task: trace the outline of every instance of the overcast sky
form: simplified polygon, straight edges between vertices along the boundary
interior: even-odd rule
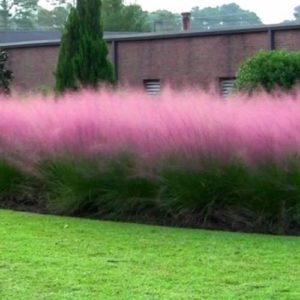
[[[126,3],[134,3],[138,4],[142,6],[144,10],[151,11],[159,9],[166,9],[171,11],[176,12],[190,11],[192,7],[198,6],[202,8],[210,6],[212,7],[230,3],[234,2],[244,9],[250,10],[255,12],[259,16],[263,22],[267,24],[278,23],[288,19],[293,19],[293,8],[300,5],[300,1],[294,0],[238,0],[232,1],[220,0],[125,0]]]

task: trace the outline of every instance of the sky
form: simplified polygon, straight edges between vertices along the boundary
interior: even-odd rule
[[[167,9],[167,10],[179,13],[179,12],[190,11],[192,7],[198,6],[198,7],[202,8],[210,6],[213,7],[234,2],[238,4],[241,8],[255,12],[261,19],[265,24],[272,24],[279,23],[285,20],[289,20],[293,19],[293,9],[300,4],[300,0],[228,0],[230,1],[222,0],[125,0],[125,4],[135,3],[141,5],[143,9],[148,11],[152,11],[160,9]]]

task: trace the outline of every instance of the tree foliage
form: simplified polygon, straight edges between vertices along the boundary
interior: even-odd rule
[[[114,79],[112,65],[107,59],[108,50],[105,42],[103,39],[103,34],[101,22],[101,0],[78,0],[76,8],[72,8],[65,27],[62,39],[56,73],[56,89],[61,92],[70,89],[78,89],[82,87],[90,87],[97,88],[103,82],[113,83]]]
[[[147,21],[147,12],[142,10],[141,6],[135,4],[125,5],[123,0],[103,0],[103,23],[105,31],[126,31],[139,32],[150,31],[150,27]]]
[[[261,51],[241,64],[237,74],[236,87],[239,90],[251,93],[257,90],[262,89],[270,93],[275,88],[280,88],[284,90],[290,90],[300,81],[300,52],[290,52],[282,50],[275,50],[273,51]]]
[[[70,12],[71,7],[69,6],[57,6],[52,9],[53,10],[48,10],[42,7],[38,7],[37,24],[39,28],[44,28],[61,29],[64,27],[65,23]]]
[[[141,32],[150,31],[151,28],[148,22],[148,13],[142,10],[141,6],[134,4],[125,5],[123,0],[102,0],[102,13],[103,29],[104,31],[137,32]],[[63,28],[65,21],[65,15],[69,13],[72,4],[74,5],[75,0],[47,0],[49,4],[56,8],[50,10],[40,7],[38,17],[38,25],[42,27],[59,28]]]
[[[293,15],[296,21],[300,21],[300,5],[299,5],[295,7],[294,10]]]
[[[251,25],[262,24],[260,18],[253,12],[243,9],[238,5],[234,3],[226,4],[221,6],[213,7],[209,7],[201,9],[198,7],[194,7],[192,10],[192,29],[208,29],[212,27],[227,26],[236,26]]]
[[[166,10],[159,10],[152,12],[145,12],[140,5],[134,4],[126,4],[124,0],[102,0],[102,13],[103,27],[104,31],[126,32],[173,31],[180,30],[181,26],[181,15]],[[59,29],[63,28],[72,5],[75,6],[76,0],[43,0],[53,7],[49,9],[38,5],[38,0],[0,0],[0,28],[5,30],[7,29],[42,28]],[[243,9],[238,5],[233,3],[220,6],[203,8],[195,7],[192,10],[192,29],[196,30],[207,29],[214,27],[227,26],[236,26],[261,24],[259,17],[253,12]],[[294,15],[297,20],[300,8],[296,6]]]
[[[35,24],[35,18],[38,4],[38,0],[0,0],[0,30],[6,30],[12,28],[33,28]]]
[[[9,86],[12,80],[12,72],[10,71],[6,68],[6,64],[8,57],[6,52],[0,49],[0,93],[9,93]]]
[[[293,15],[294,19],[290,20],[285,20],[281,23],[288,24],[298,24],[300,21],[300,5],[299,5],[295,7],[293,13]]]
[[[178,30],[178,32],[181,28],[181,17],[179,14],[173,13],[167,10],[157,10],[148,14],[148,22],[151,26],[151,30],[155,32],[170,31],[174,31]]]

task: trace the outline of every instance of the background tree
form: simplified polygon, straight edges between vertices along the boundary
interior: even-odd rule
[[[150,31],[151,28],[147,21],[147,12],[142,10],[141,6],[135,4],[129,5],[125,5],[123,0],[103,0],[103,6],[102,11],[104,31],[126,31],[139,32]]]
[[[181,28],[181,17],[179,14],[173,13],[167,10],[156,10],[158,11],[150,12],[148,15],[148,24],[151,25],[151,31],[157,32],[164,31],[173,31],[180,30]]]
[[[113,74],[113,69],[111,64],[107,59],[108,50],[105,42],[103,39],[103,33],[101,19],[101,0],[78,0],[76,8],[72,8],[66,24],[62,39],[57,68],[56,73],[56,89],[61,92],[70,89],[77,89],[83,87],[90,87],[97,88],[102,83],[113,83],[114,79]]]
[[[140,5],[132,4],[124,6],[122,13],[122,25],[123,31],[141,32],[145,32],[150,31],[150,26],[147,22],[147,18],[148,16],[147,12],[143,11]]]
[[[236,26],[253,25],[262,24],[260,18],[253,12],[243,9],[238,5],[234,3],[226,4],[221,6],[213,7],[209,7],[201,9],[198,7],[194,7],[192,10],[192,29],[208,29],[212,27],[225,26]]]
[[[38,0],[0,0],[0,30],[6,30],[12,28],[33,28],[35,24],[36,15],[38,4]]]
[[[150,31],[151,27],[148,21],[148,13],[142,10],[141,6],[135,4],[125,5],[123,0],[102,0],[102,13],[103,27],[104,31],[125,32],[131,31],[134,32],[139,32]],[[69,12],[71,5],[75,6],[74,5],[75,0],[48,0],[48,3],[56,8],[50,11],[43,8],[39,8],[39,20],[38,25],[44,27],[61,28],[65,22],[65,14]]]
[[[181,16],[166,10],[159,10],[149,13],[144,11],[140,6],[135,4],[125,5],[123,0],[103,0],[102,12],[103,28],[106,31],[140,32],[157,31],[171,31],[180,30],[181,24]],[[72,4],[74,7],[75,0],[47,0],[50,5],[54,8],[50,10],[43,7],[38,6],[38,0],[0,0],[0,28],[6,30],[10,28],[17,29],[36,28],[40,27],[45,28],[59,29],[63,28]],[[201,9],[198,7],[192,8],[192,29],[197,30],[208,29],[212,27],[261,24],[261,21],[255,13],[250,11],[244,10],[234,3],[214,7],[209,7]],[[295,18],[298,14],[300,7],[295,7]]]
[[[288,24],[289,22],[289,24],[293,23],[291,24],[295,23],[293,24],[297,23],[296,24],[300,22],[300,5],[299,5],[295,7],[294,10],[293,14],[294,18],[295,19],[289,20],[285,20],[281,23]]]
[[[24,0],[22,1],[18,0],[13,1],[15,2],[14,7],[13,5],[14,12],[12,16],[13,23],[19,28],[25,29],[29,28],[33,28],[35,25],[36,16],[38,4],[38,0]]]
[[[293,15],[295,19],[295,21],[299,22],[300,20],[300,5],[299,5],[295,7],[294,10]]]
[[[9,0],[0,0],[0,30],[4,30],[9,28],[10,23],[11,13],[12,4],[13,2]]]
[[[6,70],[6,65],[8,57],[6,52],[0,49],[0,93],[9,93],[9,87],[10,83],[12,80],[12,72],[7,69]]]
[[[66,22],[68,16],[70,12],[71,6],[69,5],[67,6],[57,6],[52,9],[53,10],[48,10],[42,7],[39,7],[38,10],[37,19],[37,23],[38,27],[42,27],[54,29],[62,29],[64,26]]]

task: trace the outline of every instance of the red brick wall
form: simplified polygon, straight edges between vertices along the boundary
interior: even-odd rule
[[[12,90],[19,91],[33,91],[38,89],[42,87],[54,87],[55,81],[54,74],[56,66],[58,56],[59,48],[58,46],[44,46],[40,47],[32,47],[9,49],[6,50],[9,56],[8,64],[8,68],[13,71],[14,77],[12,84]],[[110,51],[110,44],[109,49]]]
[[[9,57],[9,62],[8,67],[13,71],[14,79],[12,83],[12,89],[19,91],[28,91],[36,89],[42,86],[54,86],[54,78],[53,74],[55,69],[58,52],[58,47],[36,47],[34,48],[21,48],[11,49],[7,50]]]
[[[217,83],[220,77],[230,77],[234,76],[240,62],[260,49],[267,49],[267,33],[257,33],[253,34],[240,34],[205,37],[200,37],[146,41],[129,41],[119,43],[119,63],[118,67],[119,71],[119,82],[139,87],[142,86],[143,79],[159,79],[163,82],[167,82],[174,86],[178,87],[189,85],[206,88],[213,84]]]
[[[275,37],[275,47],[278,49],[284,49],[292,51],[299,51],[300,49],[300,30],[289,30],[291,31],[286,31],[276,32]]]
[[[118,78],[120,83],[142,88],[144,79],[160,79],[163,84],[167,82],[174,87],[181,87],[185,85],[207,88],[218,85],[220,78],[233,77],[240,63],[260,49],[268,49],[268,31],[252,33],[234,33],[211,36],[176,38],[171,39],[118,41]],[[37,47],[8,49],[9,57],[9,67],[13,70],[15,78],[13,84],[13,89],[24,90],[31,90],[43,86],[54,86],[54,74],[59,47],[51,46],[44,47]],[[291,50],[300,50],[300,29],[296,30],[275,31],[275,47]],[[110,58],[112,54],[110,45]]]

